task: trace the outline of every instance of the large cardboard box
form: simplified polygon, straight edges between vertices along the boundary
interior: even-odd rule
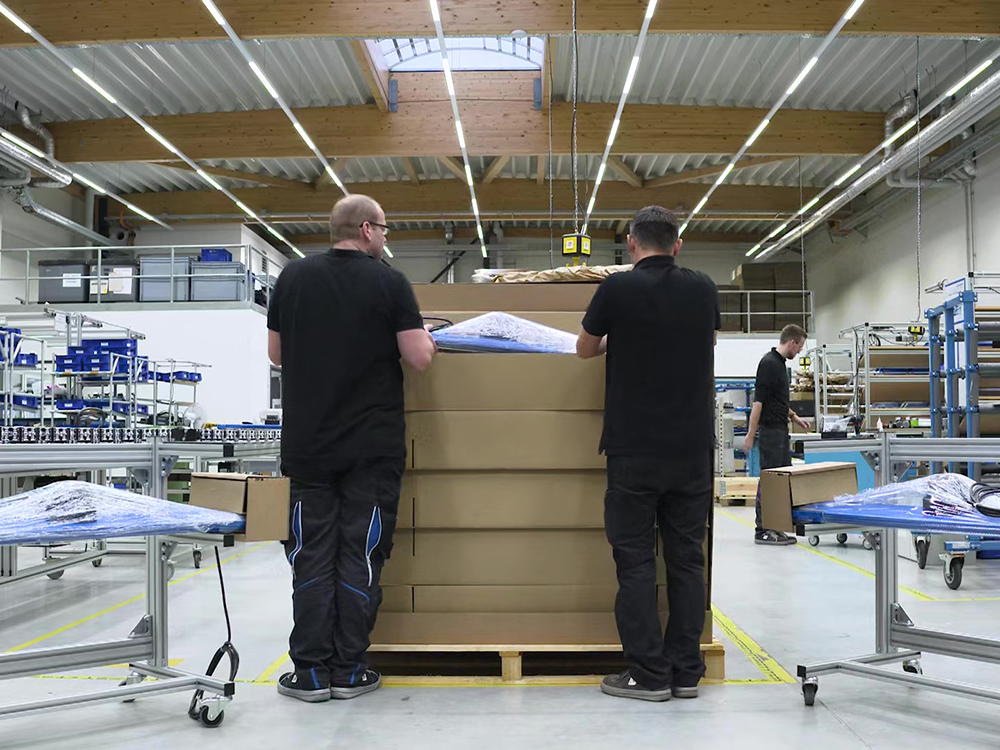
[[[235,538],[241,541],[285,541],[288,535],[290,479],[267,476],[220,473],[194,473],[191,480],[190,505],[246,515],[246,531]]]
[[[606,459],[598,453],[604,414],[600,411],[441,411],[435,412],[415,412],[407,415],[407,441],[409,445],[410,468],[425,470],[491,470],[522,469],[531,470],[568,469],[577,470],[606,468]]]
[[[409,613],[413,612],[414,594],[413,586],[389,585],[381,586],[382,594],[382,602],[379,609],[380,612],[405,613]]]
[[[773,264],[765,263],[745,263],[738,266],[734,274],[733,281],[740,289],[749,290],[755,289],[764,290],[775,290],[775,282]]]
[[[801,464],[763,471],[760,478],[762,521],[764,528],[794,533],[795,529],[792,519],[792,511],[794,507],[829,501],[840,495],[856,494],[858,490],[855,464],[843,462],[826,462],[811,464]]]
[[[808,288],[803,282],[805,273],[800,263],[783,262],[773,264],[773,272],[775,284],[774,289],[781,290],[787,289],[794,290],[799,290],[804,288]]]
[[[597,288],[597,283],[507,284],[414,284],[413,288],[421,310],[455,311],[515,311],[582,312],[586,310]]]
[[[600,612],[613,612],[617,586],[613,584],[598,585],[547,585],[519,586],[505,585],[483,586],[418,586],[414,588],[414,612],[465,613]]]
[[[404,384],[404,398],[406,411],[562,411],[566,410],[597,411],[604,408],[605,364],[603,358],[582,360],[574,356],[550,354],[458,353],[443,353],[436,358],[433,367],[423,374],[407,369]]]
[[[606,473],[601,470],[584,471],[432,472],[408,471],[403,476],[402,500],[410,502],[414,509],[414,528],[426,529],[604,528],[604,497],[606,486]]]

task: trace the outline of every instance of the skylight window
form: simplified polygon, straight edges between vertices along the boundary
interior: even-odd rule
[[[543,57],[544,40],[539,37],[519,36],[515,37],[458,37],[446,39],[449,59],[452,69],[458,71],[508,70],[540,70]],[[376,41],[390,72],[441,72],[443,68],[438,39],[433,38],[393,38]]]

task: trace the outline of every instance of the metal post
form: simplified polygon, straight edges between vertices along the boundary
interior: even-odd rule
[[[167,574],[166,561],[168,550],[164,538],[150,535],[147,539],[147,590],[146,609],[150,627],[150,634],[152,641],[152,666],[168,667],[168,629]],[[153,437],[152,444],[150,474],[150,494],[155,498],[166,499],[166,483],[161,462],[159,437]]]
[[[97,248],[97,277],[96,281],[97,297],[97,303],[100,304],[102,296],[102,285],[103,251],[101,248]],[[109,292],[110,290],[110,276],[109,278]]]
[[[895,650],[891,645],[891,622],[893,606],[898,600],[898,576],[897,533],[895,529],[882,529],[876,552],[876,569],[875,573],[876,589],[876,627],[875,640],[877,653],[885,654]],[[879,460],[878,482],[881,487],[892,482],[892,437],[887,433],[883,433],[881,440],[882,445]]]
[[[818,347],[814,350],[815,356],[815,360],[813,364],[814,394],[814,417],[818,429],[820,410],[820,399],[821,377],[819,361],[823,354],[824,347]]]
[[[947,413],[947,437],[952,438],[957,437],[957,426],[956,412],[958,408],[957,385],[957,377],[955,315],[955,310],[951,302],[946,302],[944,307],[945,345],[944,355],[945,359],[944,388]],[[950,460],[948,472],[954,472],[954,462]]]
[[[975,311],[976,292],[966,291],[962,293],[963,323],[965,342],[966,406],[966,437],[980,437],[980,418],[979,403],[980,379],[978,357],[979,334]],[[970,461],[967,466],[969,477],[978,481],[981,477],[981,464]]]
[[[170,270],[169,275],[170,291],[169,300],[171,304],[175,302],[174,295],[175,249],[172,245],[170,251]],[[188,283],[190,283],[190,279],[188,279]]]
[[[941,325],[941,312],[939,308],[927,311],[929,342],[929,361],[931,438],[940,438],[943,424],[941,411],[942,405],[942,384],[941,380],[942,354],[940,329]],[[931,473],[941,473],[941,461],[932,461],[930,465]]]
[[[865,387],[865,412],[864,425],[866,430],[870,430],[875,429],[871,419],[871,373],[870,350],[870,324],[866,322],[864,326],[864,339],[863,343],[864,361]]]

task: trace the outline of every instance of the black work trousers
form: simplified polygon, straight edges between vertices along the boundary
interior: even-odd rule
[[[700,638],[705,621],[706,603],[705,560],[703,546],[712,499],[711,451],[692,457],[612,456],[608,457],[608,488],[605,500],[605,526],[616,564],[619,589],[615,604],[616,620],[625,656],[632,666],[632,677],[646,689],[660,689],[669,685],[695,686],[705,672],[700,652]],[[669,614],[665,633],[661,630],[656,601],[656,526],[661,534],[666,571]]]
[[[783,467],[791,465],[790,439],[787,425],[783,427],[775,426],[761,426],[757,438],[757,444],[759,453],[761,470]],[[756,532],[760,533],[764,530],[762,525],[760,483],[759,481],[756,497]]]
[[[289,653],[300,683],[320,689],[332,683],[341,686],[352,685],[367,667],[366,653],[382,597],[379,581],[383,564],[389,558],[398,510],[404,459],[368,459],[331,478],[329,484],[310,484],[291,479],[290,536],[284,547],[291,567],[293,582],[293,627],[289,641]]]

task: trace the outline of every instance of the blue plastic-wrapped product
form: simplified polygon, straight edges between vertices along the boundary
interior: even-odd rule
[[[577,335],[536,323],[503,312],[491,312],[433,332],[433,336],[439,348],[446,351],[543,353],[558,354],[575,354]]]

